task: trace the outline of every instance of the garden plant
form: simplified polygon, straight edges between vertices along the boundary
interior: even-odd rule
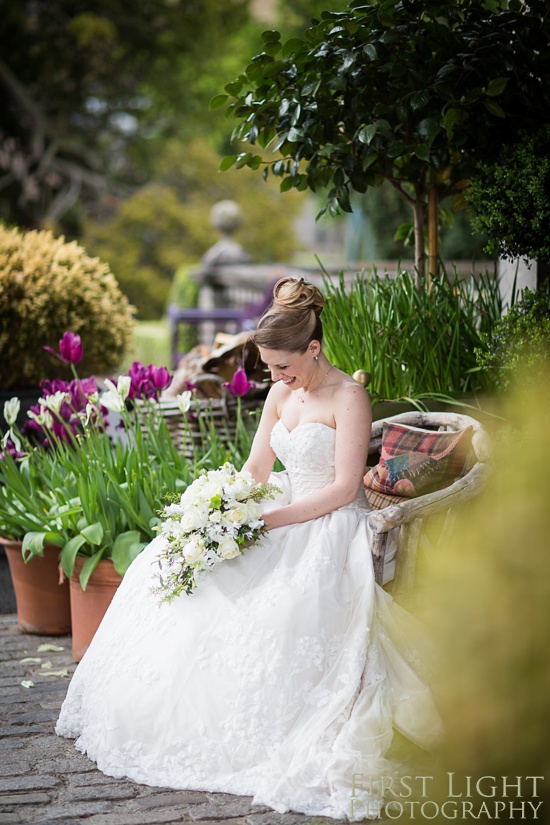
[[[241,464],[253,437],[249,427],[245,426],[238,409],[236,433],[232,442],[213,426],[206,411],[199,417],[201,436],[194,457],[190,461],[177,450],[158,403],[160,393],[171,381],[167,369],[134,363],[128,374],[106,384],[108,389],[100,396],[93,379],[74,379],[70,382],[44,380],[39,404],[30,411],[26,437],[15,424],[18,402],[16,398],[7,403],[8,430],[3,434],[0,461],[0,533],[4,536],[23,540],[23,553],[26,560],[42,554],[45,544],[58,545],[63,571],[68,578],[73,574],[77,555],[87,557],[79,577],[84,588],[101,559],[111,559],[118,573],[123,575],[132,560],[155,535],[165,496],[184,490],[202,468],[216,468],[228,460]],[[73,368],[83,355],[79,337],[67,331],[60,343],[61,352]],[[189,390],[180,397],[182,413],[190,419],[194,416],[194,394]],[[120,430],[108,428],[108,416],[114,412],[120,418]]]
[[[450,280],[445,273],[431,279],[424,289],[418,290],[415,278],[409,272],[401,272],[394,278],[379,275],[374,271],[358,275],[348,284],[342,274],[337,282],[326,275],[324,281],[326,302],[323,314],[326,355],[334,364],[350,374],[363,369],[371,375],[368,390],[373,400],[405,400],[420,404],[429,398],[451,401],[466,394],[474,395],[486,389],[484,377],[475,358],[475,348],[481,346],[483,336],[490,338],[502,311],[502,303],[497,280],[489,272],[475,280],[461,280],[456,276]]]
[[[84,375],[107,375],[117,368],[130,342],[134,324],[134,310],[122,293],[108,265],[87,255],[85,250],[75,242],[66,242],[63,237],[55,238],[50,231],[22,231],[16,228],[10,229],[0,224],[0,354],[0,386],[3,390],[38,387],[40,380],[48,377],[52,379],[67,377],[67,365],[59,361],[55,364],[41,345],[54,346],[67,329],[80,336],[84,347],[81,370]]]

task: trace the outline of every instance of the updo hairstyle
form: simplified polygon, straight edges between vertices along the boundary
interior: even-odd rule
[[[255,345],[269,349],[304,353],[312,339],[322,343],[323,335],[322,323],[320,317],[324,304],[324,299],[319,289],[302,278],[283,277],[274,286],[272,303],[259,320],[256,330],[252,333],[251,338]]]

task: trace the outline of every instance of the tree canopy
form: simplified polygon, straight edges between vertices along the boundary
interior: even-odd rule
[[[430,271],[437,271],[437,215],[439,199],[454,195],[454,209],[465,205],[463,194],[476,161],[493,156],[503,142],[523,129],[535,128],[550,110],[550,11],[544,0],[381,0],[369,4],[362,0],[352,0],[345,12],[324,12],[302,34],[283,43],[277,30],[262,33],[263,49],[210,105],[221,108],[229,101],[228,113],[238,119],[233,138],[252,146],[223,159],[221,169],[247,166],[281,178],[280,191],[328,188],[325,208],[332,214],[351,210],[350,194],[389,181],[414,210],[415,258],[418,273],[424,273],[424,227],[427,219],[430,237]],[[279,153],[272,161],[253,151],[254,144]]]
[[[137,4],[131,0],[3,0],[0,33],[0,86],[3,98],[0,117],[0,219],[28,226],[56,223],[80,200],[91,200],[108,192],[123,196],[147,178],[149,163],[164,136],[183,133],[192,125],[198,129],[197,111],[206,129],[202,113],[212,92],[213,68],[228,39],[246,23],[248,0],[192,0],[142,0]],[[192,90],[188,89],[191,76],[195,82]]]

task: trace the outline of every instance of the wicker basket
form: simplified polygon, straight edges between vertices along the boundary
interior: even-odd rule
[[[151,415],[158,411],[164,421],[177,449],[187,460],[191,462],[202,456],[208,450],[211,433],[214,429],[223,446],[228,447],[235,441],[239,406],[244,419],[251,412],[260,411],[263,405],[263,398],[246,397],[239,400],[229,396],[224,392],[221,398],[196,398],[187,414],[183,414],[175,399],[164,399],[152,406],[146,402],[135,402],[142,428],[146,431],[151,424]]]

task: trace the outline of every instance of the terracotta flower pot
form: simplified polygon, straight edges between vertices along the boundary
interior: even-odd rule
[[[101,560],[90,578],[85,591],[80,585],[79,576],[86,559],[77,555],[74,573],[70,580],[70,601],[72,624],[72,654],[75,661],[80,661],[90,644],[113,598],[122,578],[115,570],[113,562],[109,560]]]
[[[71,623],[69,589],[68,579],[61,582],[59,570],[59,547],[45,544],[43,557],[36,557],[26,563],[21,552],[22,542],[0,538],[0,542],[5,549],[15,592],[19,629],[25,633],[40,635],[63,635],[71,632]]]

